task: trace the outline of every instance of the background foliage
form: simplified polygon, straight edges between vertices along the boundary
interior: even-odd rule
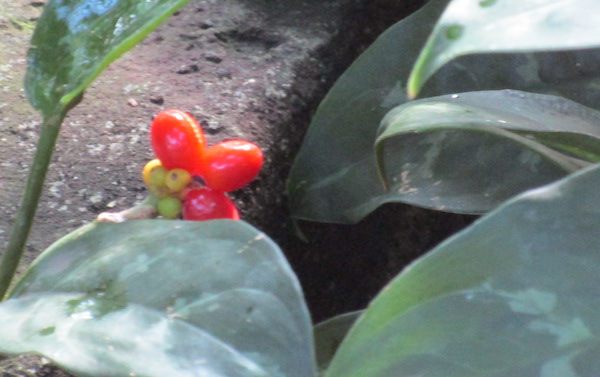
[[[557,2],[527,2],[513,7],[493,1],[452,1],[437,27],[436,22],[449,2],[445,0],[432,0],[419,11],[390,28],[344,73],[321,104],[313,119],[290,175],[288,187],[293,214],[296,218],[326,222],[355,223],[384,203],[397,201],[457,212],[480,213],[494,207],[525,188],[538,186],[565,174],[564,166],[539,175],[519,176],[510,182],[503,182],[507,174],[500,174],[497,179],[486,184],[503,186],[502,193],[493,198],[474,198],[472,187],[456,187],[455,180],[470,181],[469,170],[453,165],[449,174],[455,174],[445,187],[433,190],[445,192],[449,199],[434,200],[397,188],[388,190],[382,185],[377,173],[379,168],[374,145],[380,134],[380,122],[390,110],[407,102],[406,87],[410,76],[415,90],[423,85],[422,64],[433,64],[428,70],[430,78],[420,91],[421,98],[457,93],[458,102],[465,92],[508,89],[566,97],[597,110],[600,103],[598,87],[600,50],[588,48],[600,44],[587,29],[579,28],[579,11],[557,12]],[[396,140],[398,147],[392,150],[390,158],[399,161],[421,161],[428,154],[436,154],[441,145],[450,144],[443,148],[456,151],[466,147],[462,165],[480,159],[507,167],[504,158],[515,153],[515,144],[506,142],[506,133],[496,127],[493,135],[488,128],[488,143],[504,146],[487,151],[476,147],[482,137],[475,137],[458,145],[452,145],[451,135],[466,134],[460,130],[470,121],[469,115],[462,119],[454,118],[458,133],[436,133],[436,141],[413,135],[417,131],[409,130]],[[538,20],[538,12],[524,10],[523,6],[560,16],[560,22],[572,30],[557,42],[557,48],[573,47],[572,51],[546,51],[550,39],[529,39],[529,33],[534,31],[543,36],[546,24]],[[486,26],[520,31],[522,38],[500,32],[482,35],[482,43],[476,43],[478,29]],[[463,14],[461,38],[448,39],[444,31],[458,22],[448,15]],[[504,109],[508,112],[532,111],[528,94],[522,101]],[[481,109],[471,109],[479,118],[497,126],[500,118]],[[598,142],[595,136],[578,145],[584,155],[598,149]],[[546,112],[566,113],[560,107],[561,99],[548,102]],[[469,207],[456,203],[455,198],[464,196],[482,203]],[[515,171],[526,171],[531,160],[525,159],[523,163],[517,161],[509,167]],[[569,8],[588,9],[589,1],[570,2]],[[430,128],[438,127],[446,119],[432,114]],[[400,148],[412,143],[416,137],[424,144],[409,151]],[[528,149],[547,149],[548,144],[532,140]],[[580,108],[573,107],[567,115],[571,119],[580,117]],[[513,128],[530,127],[513,118]],[[568,123],[553,132],[571,132]],[[482,103],[490,94],[470,94],[470,99],[480,95]],[[598,25],[589,14],[585,23]],[[411,77],[411,70],[419,58],[419,62]],[[421,179],[411,176],[411,183]],[[560,139],[565,142],[571,135]]]

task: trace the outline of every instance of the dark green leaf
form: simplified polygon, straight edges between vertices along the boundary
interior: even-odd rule
[[[70,370],[90,376],[111,372],[111,375],[127,375],[131,372],[149,376],[196,375],[212,370],[219,376],[284,376],[313,377],[315,368],[311,324],[298,281],[277,246],[264,235],[243,222],[227,221],[193,222],[150,220],[112,224],[100,223],[91,225],[73,233],[49,248],[33,265],[12,293],[12,298],[0,305],[0,351],[6,353],[35,352],[43,354]],[[169,364],[155,370],[143,367],[148,360]],[[92,352],[84,360],[95,359],[102,363],[83,363],[81,353]],[[18,323],[1,319],[8,316],[21,319]],[[185,373],[170,373],[179,369]]]
[[[540,51],[580,49],[600,46],[598,35],[600,31],[600,4],[594,0],[574,0],[567,2],[560,0],[535,0],[531,1],[513,0],[452,0],[444,12],[417,61],[408,83],[408,90],[411,96],[415,96],[426,80],[443,65],[459,56],[469,54],[497,52]]]
[[[326,222],[355,223],[388,200],[377,175],[374,145],[380,122],[389,109],[406,102],[405,88],[408,76],[420,50],[448,0],[431,0],[425,8],[390,28],[352,65],[331,90],[315,115],[290,174],[288,189],[293,217]],[[490,90],[511,88],[531,92],[560,95],[596,109],[600,109],[600,49],[590,49],[565,52],[515,53],[474,55],[462,56],[445,65],[426,83],[421,92],[422,97],[482,90]]]
[[[46,5],[32,38],[28,55],[28,69],[25,80],[25,86],[28,97],[33,106],[46,117],[72,107],[85,89],[109,64],[134,46],[167,17],[189,0],[51,0]]]
[[[398,201],[447,211],[465,213],[482,213],[488,211],[509,198],[529,188],[543,185],[600,160],[600,112],[559,97],[506,90],[473,92],[414,101],[400,106],[389,113],[383,121],[376,147],[383,178],[389,188],[387,201]]]
[[[414,376],[443,377],[462,376],[483,377],[594,376],[600,366],[598,362],[600,318],[600,296],[596,293],[600,282],[600,245],[596,231],[600,226],[600,166],[593,166],[553,184],[527,192],[511,200],[412,264],[378,295],[342,344],[327,373],[327,377],[410,377]]]
[[[407,77],[421,47],[448,0],[433,0],[423,9],[397,24],[382,35],[342,76],[318,108],[290,174],[288,189],[293,215],[298,218],[332,222],[356,222],[383,202],[378,196],[385,193],[377,178],[373,148],[379,122],[390,109],[406,101],[403,80]]]
[[[315,347],[318,368],[321,372],[325,371],[340,345],[350,329],[363,312],[362,310],[347,313],[339,315],[315,325],[314,329]]]

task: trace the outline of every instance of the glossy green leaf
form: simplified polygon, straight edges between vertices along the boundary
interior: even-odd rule
[[[580,49],[600,46],[600,3],[594,0],[572,0],[567,2],[560,0],[452,0],[440,19],[422,52],[409,79],[408,88],[409,95],[414,97],[428,78],[443,65],[459,56],[469,54],[498,52],[537,51]]]
[[[600,166],[593,166],[550,185],[527,192],[511,200],[439,246],[408,267],[381,292],[351,330],[331,364],[326,377],[410,377],[414,376],[441,377],[465,376],[478,377],[594,376],[598,370],[600,315],[600,296],[596,293],[600,280],[600,247],[597,230],[600,226]]]
[[[28,69],[25,80],[25,88],[31,104],[46,117],[74,105],[84,90],[109,64],[135,45],[166,18],[189,0],[51,0],[46,4],[31,40],[28,56]]]
[[[378,196],[384,193],[376,174],[373,146],[379,122],[390,109],[406,101],[402,79],[407,77],[418,52],[448,0],[433,0],[423,9],[403,20],[387,31],[346,71],[320,105],[313,119],[302,146],[290,173],[288,188],[291,209],[296,218],[333,222],[355,222],[382,203]]]
[[[98,320],[94,319],[96,307],[103,305],[111,306],[113,304],[75,294],[48,293],[30,295],[26,297],[5,302],[0,305],[0,314],[2,351],[20,353],[34,352],[46,356],[65,369],[79,376],[212,376],[240,376],[265,377],[269,375],[261,366],[215,338],[209,333],[180,320],[167,317],[164,313],[132,304],[112,313],[107,313]],[[77,303],[88,310],[72,310],[73,303]]]
[[[326,370],[340,345],[350,329],[364,311],[360,310],[339,315],[324,321],[314,326],[314,330],[315,348],[317,363],[320,373]]]
[[[293,216],[297,218],[325,222],[356,223],[389,199],[378,178],[374,146],[379,125],[386,113],[394,107],[407,101],[405,91],[407,79],[421,49],[448,0],[431,0],[426,7],[390,28],[344,73],[321,104],[313,119],[290,173],[288,185],[289,201]],[[442,67],[423,87],[420,97],[484,90],[512,89],[563,96],[595,109],[600,109],[600,49],[527,53],[484,54],[461,56]]]
[[[97,223],[78,230],[49,248],[33,265],[16,287],[9,300],[0,304],[0,353],[34,352],[43,354],[65,368],[83,376],[135,374],[149,376],[187,375],[244,376],[284,376],[313,377],[315,372],[311,323],[298,281],[277,246],[264,235],[241,221],[193,222],[150,220],[117,224]]]
[[[533,187],[541,186],[600,160],[600,112],[559,97],[506,90],[472,92],[413,101],[400,106],[389,113],[383,120],[376,146],[381,174],[389,190],[388,200],[406,202],[415,205],[453,212],[479,214],[492,209],[512,196]]]

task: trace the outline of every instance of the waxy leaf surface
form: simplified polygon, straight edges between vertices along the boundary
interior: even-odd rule
[[[384,118],[376,144],[379,165],[384,182],[389,189],[388,200],[405,202],[425,207],[452,212],[477,214],[487,212],[512,196],[533,187],[549,183],[590,164],[600,161],[600,112],[559,97],[515,91],[505,90],[472,92],[431,98],[409,102],[393,110]]]
[[[135,45],[162,22],[166,18],[190,0],[51,0],[46,5],[33,34],[28,55],[28,69],[25,80],[26,93],[32,105],[46,117],[59,112],[75,104],[77,98],[85,89],[109,64]]]
[[[409,74],[412,64],[447,0],[433,0],[423,9],[397,24],[382,35],[342,76],[320,105],[313,119],[300,151],[292,168],[288,182],[291,209],[295,217],[303,219],[347,223],[355,222],[384,202],[378,197],[385,193],[377,177],[373,148],[379,122],[390,109],[406,101],[403,80]]]
[[[65,368],[83,376],[136,374],[150,376],[182,375],[187,376],[234,376],[284,376],[313,377],[315,368],[311,323],[298,281],[277,246],[264,235],[241,221],[186,222],[182,221],[150,220],[112,224],[100,223],[90,225],[72,233],[49,248],[33,265],[16,287],[10,299],[0,305],[0,353],[33,352],[43,354]]]
[[[332,362],[325,377],[439,377],[468,376],[475,377],[506,376],[533,377],[566,376],[573,377],[594,375],[598,369],[600,314],[600,297],[596,294],[600,281],[600,244],[596,233],[600,223],[600,167],[593,166],[550,185],[528,191],[509,201],[413,263],[391,282],[375,299],[353,327]]]
[[[414,97],[426,80],[444,64],[461,55],[496,52],[543,51],[591,48],[600,46],[598,35],[600,31],[600,3],[594,0],[461,0],[452,0],[442,15],[426,45],[421,53],[409,80],[408,91]],[[584,70],[588,68],[580,66],[579,69]]]

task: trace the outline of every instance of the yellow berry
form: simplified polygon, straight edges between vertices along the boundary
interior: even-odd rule
[[[168,188],[173,192],[179,192],[189,185],[192,181],[192,177],[190,173],[186,170],[177,168],[178,169],[173,169],[167,172],[165,179],[165,183]]]

